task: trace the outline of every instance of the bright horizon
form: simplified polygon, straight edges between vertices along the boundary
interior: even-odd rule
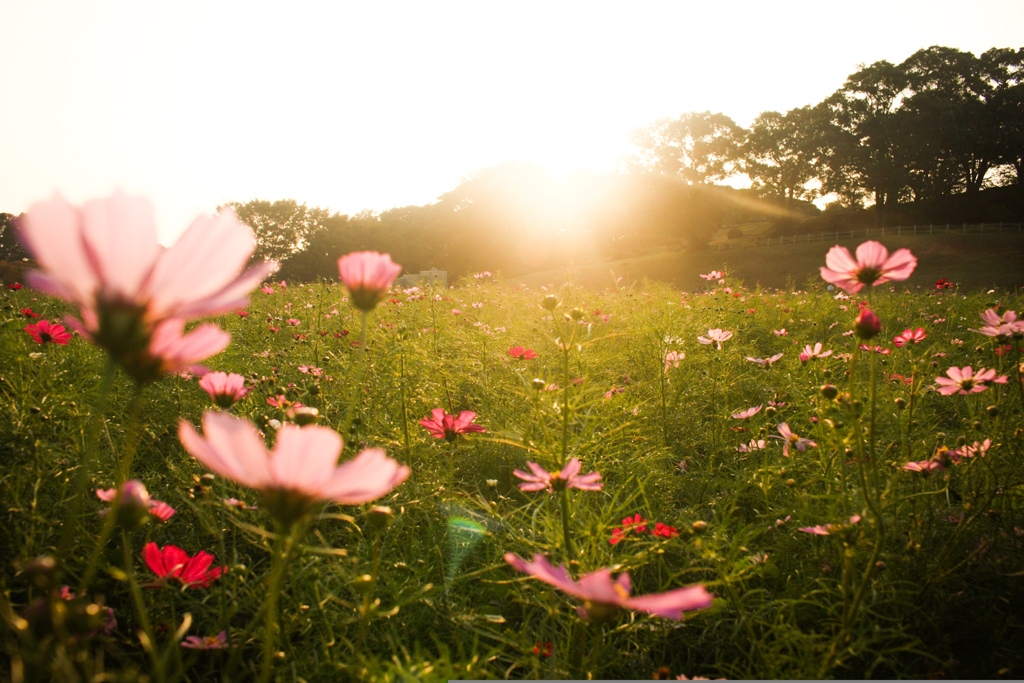
[[[609,170],[628,147],[630,130],[689,111],[721,111],[745,127],[761,112],[815,104],[839,88],[857,66],[885,59],[896,64],[923,47],[943,45],[975,52],[1024,45],[1024,4],[1016,0],[977,0],[966,14],[958,1],[938,0],[922,12],[920,3],[870,0],[858,4],[737,2],[725,10],[705,4],[656,1],[635,4],[581,2],[496,4],[473,2],[292,3],[216,2],[141,3],[123,0],[90,3],[46,0],[0,5],[0,23],[6,30],[0,49],[0,89],[7,103],[0,149],[0,211],[17,214],[57,191],[74,204],[110,194],[117,187],[152,200],[163,239],[172,240],[197,215],[230,201],[291,199],[345,213],[431,203],[469,173],[506,161],[529,161],[562,173],[576,169]]]

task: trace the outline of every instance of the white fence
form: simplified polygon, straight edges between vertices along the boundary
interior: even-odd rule
[[[943,235],[966,234],[1019,234],[1023,231],[1021,223],[1001,223],[922,225],[867,228],[851,230],[840,230],[799,235],[733,240],[715,245],[718,250],[749,247],[777,246],[802,242],[827,241],[858,238],[862,237],[866,239],[897,235]]]

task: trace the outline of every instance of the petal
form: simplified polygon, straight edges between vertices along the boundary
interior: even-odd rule
[[[301,427],[291,424],[285,424],[280,428],[269,464],[270,478],[273,486],[291,489],[305,493],[314,498],[322,498],[321,489],[335,473],[338,458],[343,446],[342,438],[334,431],[326,427],[316,426]]]
[[[859,245],[856,251],[856,257],[858,264],[858,269],[867,268],[876,271],[881,271],[885,262],[889,255],[886,247],[877,241],[870,240]]]
[[[86,254],[98,278],[105,297],[129,302],[142,303],[146,298],[142,286],[161,250],[155,225],[153,208],[149,201],[140,197],[127,197],[118,190],[110,199],[87,201],[82,210],[82,236]]]
[[[203,416],[204,439],[186,422],[179,423],[179,438],[190,453],[213,471],[247,486],[259,489],[266,487],[271,480],[268,461],[269,455],[259,434],[253,425],[247,421],[218,411],[206,411]]]
[[[880,284],[887,281],[902,281],[908,279],[916,267],[917,263],[917,259],[907,248],[901,248],[892,254],[884,263],[881,267],[883,277],[877,280],[875,284]]]
[[[627,608],[671,619],[680,619],[683,612],[701,609],[711,606],[714,597],[705,590],[701,584],[662,593],[635,597],[624,602]]]
[[[354,458],[338,467],[332,477],[322,488],[322,497],[343,504],[359,504],[371,501],[381,497],[406,480],[411,472],[410,468],[386,456],[384,449],[368,449],[361,452]]]

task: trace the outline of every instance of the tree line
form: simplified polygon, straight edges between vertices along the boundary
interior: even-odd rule
[[[388,252],[411,273],[435,267],[457,275],[488,269],[513,274],[558,267],[568,262],[624,255],[663,245],[701,247],[721,226],[756,221],[791,222],[819,211],[811,202],[826,195],[836,198],[829,210],[873,207],[875,221],[882,225],[893,208],[960,194],[977,194],[984,186],[1020,185],[1024,151],[1024,49],[994,48],[980,55],[938,45],[917,52],[898,65],[884,60],[857,69],[838,90],[821,102],[784,112],[764,111],[745,129],[723,113],[692,112],[656,121],[631,133],[632,151],[612,174],[580,173],[558,179],[536,163],[508,162],[472,173],[432,204],[345,215],[291,200],[235,202],[229,204],[255,232],[259,244],[253,259],[275,258],[284,262],[282,276],[297,279],[335,277],[338,254],[369,249]],[[0,261],[21,258],[9,229],[10,214],[0,214]],[[751,188],[740,190],[715,183],[745,174]]]

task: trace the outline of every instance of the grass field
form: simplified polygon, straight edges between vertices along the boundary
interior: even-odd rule
[[[243,376],[248,394],[218,413],[192,371],[137,384],[80,334],[65,344],[38,342],[23,328],[76,311],[32,289],[4,290],[0,334],[0,393],[8,418],[0,423],[0,610],[10,678],[39,681],[429,681],[453,679],[666,678],[1015,678],[1024,673],[1024,461],[1020,337],[980,335],[981,312],[1021,311],[1019,239],[985,237],[985,252],[969,238],[903,238],[886,246],[911,248],[920,261],[910,279],[845,295],[817,277],[829,244],[813,243],[758,250],[655,255],[571,271],[566,285],[552,272],[507,281],[473,277],[449,289],[392,291],[364,317],[340,284],[269,283],[241,310],[213,319],[233,337],[226,350],[205,362],[209,369]],[[314,503],[293,489],[238,484],[266,462],[261,449],[305,440],[280,477],[301,479],[331,439],[295,423],[313,423],[344,438],[343,463],[377,447],[411,472],[359,504]],[[250,424],[208,448],[250,453],[232,476],[212,475],[184,434],[194,429],[212,444],[219,424]],[[95,494],[132,479],[177,512],[164,521],[124,494],[107,503]],[[995,370],[961,395],[938,392],[950,370],[968,366]],[[882,323],[881,334],[865,341],[851,335],[859,302],[869,302]],[[348,470],[342,485],[372,488],[366,475]],[[577,458],[581,479],[554,476]],[[325,491],[326,475],[306,481],[307,490]],[[698,277],[714,268],[728,272],[723,282]],[[893,337],[919,328],[917,338],[899,346]],[[961,288],[936,290],[940,276]]]
[[[751,287],[785,288],[788,282],[800,285],[819,278],[818,271],[824,264],[824,254],[836,243],[853,251],[862,240],[843,239],[762,247],[745,247],[721,251],[713,249],[700,251],[660,250],[639,257],[576,265],[567,272],[573,282],[600,289],[609,285],[612,271],[626,282],[642,282],[644,278],[669,283],[683,290],[692,289],[702,273],[714,268],[724,270]],[[908,248],[918,255],[920,265],[911,284],[927,288],[942,277],[959,284],[964,291],[997,287],[1010,289],[1024,287],[1024,234],[983,234],[976,235],[896,236],[883,240],[890,249]],[[567,271],[555,270],[534,273],[511,279],[533,287],[565,283]]]

